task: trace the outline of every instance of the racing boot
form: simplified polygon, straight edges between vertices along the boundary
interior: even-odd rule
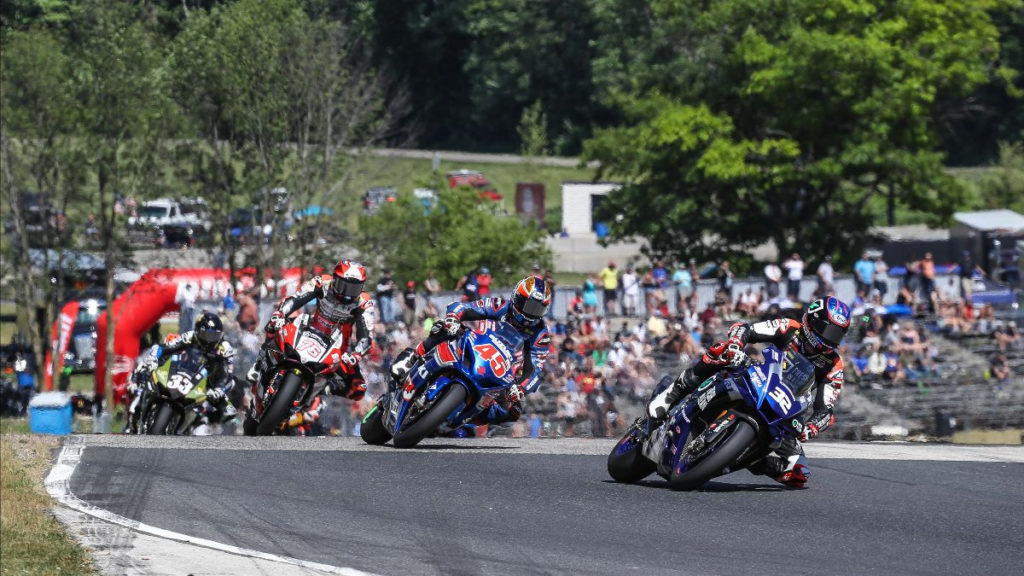
[[[807,459],[801,447],[794,441],[787,441],[778,449],[777,453],[771,454],[749,466],[747,470],[756,475],[765,475],[788,487],[795,488],[804,488],[811,472]]]
[[[687,368],[664,390],[652,399],[647,408],[647,412],[650,417],[658,420],[662,420],[666,418],[668,413],[674,405],[694,391],[699,384],[698,379],[694,373],[693,368]]]
[[[390,373],[395,382],[402,382],[408,374],[416,362],[420,359],[420,355],[416,353],[416,350],[412,348],[407,348],[398,355],[395,362],[391,366]]]

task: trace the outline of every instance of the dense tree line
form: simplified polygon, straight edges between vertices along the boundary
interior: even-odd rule
[[[723,11],[773,15],[790,10],[788,3],[764,3],[649,0],[645,2],[618,0],[365,0],[349,2],[305,0],[301,3],[310,17],[339,21],[372,46],[375,67],[394,77],[393,91],[409,95],[410,106],[402,124],[414,129],[414,147],[487,151],[518,151],[517,127],[524,111],[539,102],[546,117],[553,153],[575,156],[594,129],[622,121],[630,97],[653,88],[692,85],[693,91],[720,78],[683,65],[680,52],[699,60],[722,48],[719,38],[692,31],[680,35],[683,20]],[[998,158],[998,142],[1020,138],[1024,117],[1019,101],[1024,83],[1018,72],[1024,68],[1024,12],[1016,0],[974,3],[919,0],[909,3],[939,20],[951,16],[958,4],[968,6],[977,18],[990,19],[998,34],[989,47],[990,69],[986,77],[936,111],[935,137],[952,165],[984,164]],[[4,34],[36,26],[71,27],[93,3],[76,0],[9,0],[0,6]],[[231,4],[236,0],[129,0],[166,44],[182,32],[189,17]],[[819,22],[831,19],[876,19],[905,3],[850,1],[792,7]],[[920,31],[909,21],[902,34],[912,35]],[[958,30],[950,29],[948,40],[957,44]]]

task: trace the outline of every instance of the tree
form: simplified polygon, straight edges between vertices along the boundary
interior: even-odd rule
[[[42,28],[25,31],[10,31],[5,38],[3,60],[2,135],[3,189],[10,216],[9,224],[16,247],[10,251],[6,272],[16,276],[17,291],[15,300],[21,309],[26,311],[31,343],[35,357],[41,360],[47,343],[42,334],[49,328],[53,306],[47,305],[51,299],[56,306],[63,302],[64,254],[71,236],[64,220],[50,222],[46,213],[50,208],[63,215],[82,187],[80,156],[72,138],[74,101],[69,79],[73,76],[73,66],[55,34]],[[43,227],[31,245],[23,203],[26,191],[37,194]],[[41,266],[30,258],[30,246],[41,247],[43,256]],[[51,268],[56,270],[57,282],[48,282]],[[51,249],[55,249],[56,261],[50,262]],[[38,318],[43,324],[37,325],[37,310],[45,310]]]
[[[286,233],[295,237],[298,249],[288,251],[305,267],[317,264],[322,246],[318,241],[326,223],[323,210],[305,218],[301,228],[289,230],[294,210],[319,205],[344,190],[356,161],[351,150],[378,143],[391,130],[391,119],[404,102],[398,97],[384,103],[385,81],[369,64],[370,59],[360,35],[351,33],[342,23],[319,17],[312,19],[295,0],[245,0],[190,17],[174,48],[175,92],[183,107],[191,111],[192,127],[204,143],[193,148],[198,179],[220,218],[221,245],[233,246],[227,221],[232,209],[252,198],[254,228],[275,227],[270,247],[254,243],[257,270],[280,269],[284,251],[279,248]],[[288,191],[287,203],[269,192],[282,187]]]
[[[74,59],[73,94],[77,102],[74,121],[75,133],[90,173],[95,201],[98,206],[98,232],[106,265],[105,286],[107,303],[114,303],[114,268],[126,258],[123,200],[128,196],[140,194],[157,172],[159,145],[175,115],[173,104],[167,97],[166,75],[162,65],[164,59],[152,33],[138,20],[138,15],[131,6],[104,3],[87,12],[71,36],[69,51]],[[113,345],[116,319],[110,306],[106,331],[100,340],[106,351],[106,407],[112,407],[113,389],[111,382],[115,360]]]
[[[874,216],[867,208],[870,199],[885,195],[891,212],[897,202],[930,213],[936,223],[945,222],[962,199],[962,187],[942,171],[942,154],[936,151],[935,117],[989,77],[999,38],[987,11],[997,5],[995,0],[967,5],[951,0],[920,0],[904,2],[850,0],[823,7],[814,1],[776,2],[729,0],[708,5],[690,0],[666,0],[652,3],[651,46],[625,111],[629,120],[622,126],[599,131],[585,146],[585,158],[602,161],[601,177],[621,178],[626,185],[603,204],[601,217],[610,222],[613,240],[637,235],[647,238],[655,254],[712,258],[771,239],[784,254],[796,246],[807,246],[819,253],[853,253],[865,240]]]
[[[376,214],[363,216],[360,221],[360,244],[368,255],[373,255],[378,260],[370,264],[390,266],[398,280],[423,280],[432,269],[444,285],[452,286],[469,270],[485,266],[490,268],[496,285],[510,284],[527,272],[532,264],[547,265],[551,256],[543,241],[543,234],[531,227],[524,227],[518,219],[500,213],[492,201],[480,198],[477,192],[467,187],[451,190],[441,182],[436,182],[435,189],[441,190],[434,206],[426,207],[410,194],[401,194],[396,202],[384,204]]]

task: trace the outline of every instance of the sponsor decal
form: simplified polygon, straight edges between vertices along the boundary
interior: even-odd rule
[[[403,399],[406,401],[410,401],[415,393],[415,387],[412,381],[409,381],[406,385],[403,390]]]
[[[717,392],[717,388],[711,388],[699,396],[697,401],[699,409],[701,410],[705,409],[710,400],[715,396]]]

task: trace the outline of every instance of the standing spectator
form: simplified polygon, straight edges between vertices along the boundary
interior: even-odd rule
[[[671,280],[675,284],[677,292],[677,310],[681,310],[684,306],[684,303],[689,303],[689,300],[693,293],[693,277],[691,273],[682,263],[678,263],[675,271],[672,276]]]
[[[935,286],[935,265],[933,259],[932,253],[926,252],[920,265],[921,273],[921,295],[927,302],[929,306],[929,310],[934,312],[936,308],[934,304]]]
[[[586,314],[592,314],[596,311],[596,307],[598,302],[597,295],[597,287],[598,278],[591,272],[585,279],[583,284],[582,295],[584,310],[582,311]]]
[[[798,253],[794,252],[788,260],[784,262],[783,267],[787,273],[787,297],[795,302],[800,301],[800,284],[803,276],[805,264]]]
[[[31,357],[22,352],[17,352],[14,361],[14,369],[16,376],[18,390],[19,406],[19,414],[25,414],[32,396],[35,392],[35,366],[29,360]]]
[[[478,295],[480,298],[487,297],[490,293],[490,288],[492,279],[488,267],[482,267],[477,277]]]
[[[472,302],[479,299],[479,288],[476,271],[471,269],[468,273],[459,280],[456,286],[456,291],[460,290],[463,292],[462,299],[463,302]]]
[[[404,324],[408,327],[414,326],[416,319],[417,301],[416,282],[411,280],[406,283],[406,288],[403,292],[403,316]]]
[[[875,259],[874,265],[873,284],[874,289],[877,290],[883,302],[887,294],[889,281],[888,270],[889,268],[880,253]]]
[[[645,307],[644,312],[644,316],[649,316],[655,306],[655,294],[658,290],[656,281],[654,279],[652,269],[646,269],[640,282],[642,288]]]
[[[730,264],[728,260],[723,260],[717,271],[716,275],[718,282],[718,290],[727,294],[731,300],[733,281],[734,283],[734,273],[731,269]]]
[[[256,301],[248,291],[238,293],[237,305],[238,309],[237,320],[239,326],[243,331],[251,333],[254,332],[259,321],[259,310]]]
[[[657,260],[652,270],[652,274],[655,282],[660,289],[667,288],[669,275],[667,269],[665,268],[663,260]]]
[[[635,315],[640,301],[640,280],[636,274],[633,266],[629,265],[621,278],[621,282],[623,294],[623,299],[622,306],[624,315],[631,317]]]
[[[195,320],[197,293],[195,286],[190,282],[186,282],[184,286],[177,295],[176,302],[179,307],[179,333],[184,333],[194,328]]]
[[[782,270],[774,259],[764,267],[765,285],[768,299],[774,299],[780,296],[780,285],[782,278]]]
[[[604,293],[604,311],[606,316],[610,316],[617,313],[615,307],[618,298],[617,294],[619,285],[618,274],[614,261],[610,261],[607,267],[603,269],[599,272],[599,277],[603,285]]]
[[[831,255],[825,255],[818,267],[816,273],[818,283],[817,290],[818,297],[823,297],[832,293],[834,289],[834,269],[831,263],[832,259]]]
[[[859,260],[856,261],[853,268],[854,269],[857,286],[857,294],[862,298],[867,298],[871,291],[875,266],[868,253],[864,252]]]
[[[973,290],[975,275],[983,277],[985,273],[974,263],[970,250],[964,250],[959,265],[960,293],[962,300],[969,303]]]
[[[439,282],[436,278],[434,270],[430,270],[424,283],[424,288],[427,293],[428,298],[438,295],[441,291],[441,287]]]
[[[387,326],[395,321],[395,297],[396,285],[389,269],[384,268],[376,286],[376,294],[381,313],[381,322]]]
[[[906,271],[903,280],[903,286],[906,287],[909,292],[917,294],[920,282],[920,278],[921,262],[914,257],[913,256],[910,260],[906,261],[905,266]]]

